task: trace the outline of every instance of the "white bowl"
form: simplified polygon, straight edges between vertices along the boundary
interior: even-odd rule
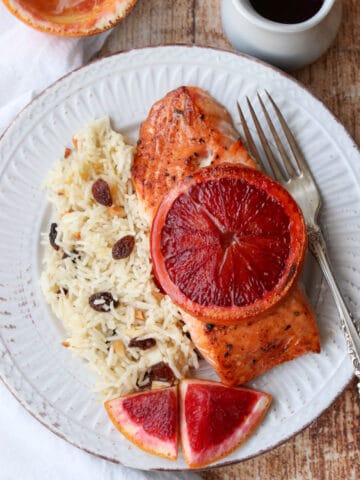
[[[263,17],[254,10],[249,0],[222,0],[222,18],[224,30],[234,48],[242,52],[252,55],[281,68],[291,70],[304,66],[313,62],[325,52],[333,41],[340,25],[342,10],[342,0],[325,0],[320,10],[308,20],[297,24],[286,24],[274,22]]]

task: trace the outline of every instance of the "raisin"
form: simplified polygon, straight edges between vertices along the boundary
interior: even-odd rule
[[[211,332],[213,330],[214,326],[213,324],[207,323],[205,326],[207,332]]]
[[[93,294],[89,297],[89,305],[95,310],[99,312],[106,312],[110,311],[110,304],[113,303],[115,309],[119,304],[120,303],[116,300],[114,298],[110,292],[98,292]]]
[[[81,260],[81,256],[77,250],[75,249],[74,248],[71,252],[72,256],[71,254],[71,260],[73,264],[76,264],[77,260]]]
[[[61,287],[57,290],[56,294],[59,295],[63,294],[63,295],[67,296],[69,291],[67,288]]]
[[[155,346],[156,344],[156,340],[152,338],[143,339],[143,340],[136,338],[132,338],[129,344],[129,347],[136,347],[141,349],[142,350],[147,350]]]
[[[127,235],[122,238],[116,242],[113,246],[112,251],[112,257],[116,260],[123,259],[129,256],[133,250],[135,243],[135,239],[132,235]]]
[[[137,387],[141,390],[143,390],[147,389],[151,387],[152,381],[148,373],[146,373],[142,380],[137,379],[136,384]]]
[[[81,259],[81,257],[79,253],[76,249],[73,249],[69,252],[71,253],[68,253],[64,251],[63,254],[62,259],[64,259],[71,258],[71,262],[74,264],[76,264],[76,261]]]
[[[102,205],[110,207],[112,204],[112,198],[110,190],[108,183],[104,180],[100,178],[100,179],[96,180],[92,186],[92,193],[95,200]]]
[[[159,362],[151,367],[150,376],[151,379],[163,382],[172,382],[175,380],[175,376],[171,368],[164,362]]]
[[[57,236],[57,227],[58,229],[57,223],[52,223],[50,227],[49,240],[51,245],[55,250],[59,250],[60,247],[57,245],[55,241]]]

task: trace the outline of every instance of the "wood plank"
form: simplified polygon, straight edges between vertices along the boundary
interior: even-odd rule
[[[360,446],[359,427],[359,402],[356,395],[355,382],[353,382],[341,397],[319,418],[308,428],[281,446],[268,453],[242,463],[201,473],[202,477],[207,480],[254,480],[358,480],[360,476],[359,450]]]
[[[360,145],[360,124],[359,120],[360,116],[360,77],[359,73],[360,65],[360,2],[356,0],[343,0],[343,17],[342,24],[334,44],[327,53],[315,63],[301,70],[294,72],[294,76],[308,87],[316,97],[322,100],[344,125],[356,142]]]
[[[231,45],[224,34],[222,29],[221,10],[221,2],[218,0],[196,0],[195,11],[195,18],[194,22],[195,28],[195,43],[198,45],[215,47],[228,49],[232,49]]]
[[[159,1],[139,0],[138,1],[132,12],[119,26],[115,28],[113,34],[111,35],[101,53],[103,55],[133,48],[138,48],[165,44],[182,43],[188,44],[194,42],[194,12],[195,4],[194,0],[163,0]]]

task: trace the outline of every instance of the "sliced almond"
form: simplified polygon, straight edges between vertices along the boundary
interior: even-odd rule
[[[125,353],[125,349],[123,344],[121,340],[116,340],[113,344],[114,352],[118,355],[120,356],[124,354]]]
[[[121,218],[125,218],[126,217],[126,213],[124,207],[119,205],[115,205],[108,208],[108,211],[111,215],[116,216]]]
[[[67,185],[71,186],[74,180],[74,174],[70,173],[66,178],[64,181],[65,185]]]
[[[138,309],[135,309],[135,319],[140,320],[145,320],[145,315],[143,311]]]
[[[138,337],[145,334],[146,333],[145,331],[141,329],[130,328],[125,330],[125,334],[132,338],[137,337]]]
[[[73,213],[73,211],[74,210],[70,209],[68,210],[67,210],[61,213],[60,216],[62,217],[70,213]]]
[[[152,381],[151,388],[152,390],[164,388],[172,386],[172,384],[168,382]]]
[[[153,291],[152,294],[152,295],[159,303],[164,298],[164,294],[163,294],[160,292]]]

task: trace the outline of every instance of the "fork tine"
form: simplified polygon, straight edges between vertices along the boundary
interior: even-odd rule
[[[261,97],[258,92],[257,96],[263,111],[268,124],[270,130],[277,146],[280,155],[283,162],[284,168],[289,178],[295,177],[296,173],[292,164],[286,152],[282,142],[277,132],[268,112],[263,102]]]
[[[313,178],[310,170],[299,148],[295,139],[284,118],[279,108],[267,90],[265,91],[277,115],[282,128],[289,144],[296,161],[297,167],[300,174],[303,173],[310,175],[312,179]]]
[[[237,106],[241,122],[249,149],[251,154],[257,165],[261,170],[265,171],[265,166],[263,162],[260,154],[254,141],[249,129],[241,108],[239,102],[237,102]]]
[[[248,97],[246,97],[249,109],[252,117],[260,139],[262,145],[268,160],[275,179],[280,182],[284,182],[286,181],[278,166],[266,137],[255,112],[252,106]]]

